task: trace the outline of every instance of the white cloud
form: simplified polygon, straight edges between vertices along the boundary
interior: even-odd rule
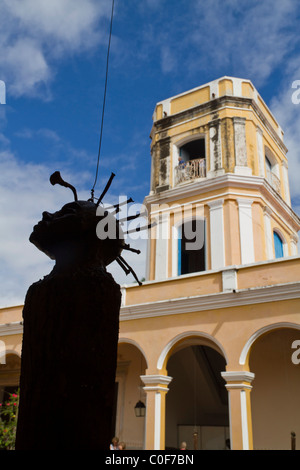
[[[284,132],[284,142],[288,149],[288,155],[289,177],[291,196],[293,200],[294,210],[300,215],[300,188],[299,184],[300,166],[300,139],[299,135],[300,123],[300,103],[295,105],[292,101],[292,96],[295,91],[292,87],[293,80],[291,76],[290,79],[285,79],[285,85],[280,94],[271,101],[270,108],[278,121]]]
[[[203,71],[208,72],[219,70],[224,75],[228,74],[227,69],[233,70],[236,75],[254,79],[257,85],[261,85],[281,62],[296,44],[298,33],[298,25],[295,31],[295,18],[298,8],[297,2],[286,0],[242,1],[232,0],[224,2],[223,0],[211,0],[207,2],[203,0],[196,0],[187,6],[186,12],[182,12],[181,22],[177,22],[173,30],[171,25],[166,23],[165,30],[172,31],[173,48],[177,54],[177,59],[182,70],[187,74]]]
[[[39,93],[39,87],[41,83],[47,83],[51,81],[53,77],[53,75],[47,63],[39,44],[32,40],[27,38],[21,41],[21,39],[5,48],[5,53],[1,60],[1,68],[5,71],[4,75],[9,86],[8,85],[9,92],[15,96],[21,96],[24,92],[29,91],[36,95]]]
[[[41,218],[43,210],[53,212],[57,210],[70,200],[70,195],[67,189],[57,186],[53,187],[49,182],[49,176],[52,171],[45,165],[39,165],[20,162],[9,150],[0,152],[0,218],[1,222],[0,229],[0,307],[14,305],[23,303],[27,289],[32,283],[37,281],[50,272],[54,262],[50,260],[33,245],[28,241],[33,227]],[[145,239],[131,240],[126,241],[134,248],[142,250],[142,254],[138,255],[128,251],[124,252],[124,257],[134,270],[140,279],[145,276]],[[126,276],[115,261],[108,269],[113,275],[117,283],[134,283],[133,275]],[[78,180],[78,174],[62,174],[65,180],[73,182]],[[87,198],[79,193],[79,199]]]
[[[25,95],[34,96],[43,94],[48,99],[49,91],[47,87],[54,75],[54,69],[57,59],[73,53],[80,53],[99,44],[102,39],[102,29],[99,25],[101,20],[108,17],[110,13],[109,3],[103,0],[52,0],[3,0],[0,4],[0,47],[2,52],[0,58],[0,74],[2,79],[6,81],[7,87],[7,92],[16,96]]]

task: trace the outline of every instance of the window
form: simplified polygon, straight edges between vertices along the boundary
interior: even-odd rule
[[[197,178],[202,178],[206,177],[206,171],[205,138],[198,139],[190,141],[178,148],[178,161],[175,162],[175,180],[177,184]]]
[[[202,138],[201,139],[193,140],[187,143],[180,147],[179,155],[181,156],[184,161],[194,160],[196,159],[205,158],[205,140],[206,139]]]
[[[284,256],[283,247],[283,242],[280,236],[275,232],[273,232],[274,243],[275,257],[276,258],[281,258]]]
[[[191,273],[205,270],[205,221],[200,219],[195,219],[184,223],[181,227],[181,237],[178,241],[178,275]]]

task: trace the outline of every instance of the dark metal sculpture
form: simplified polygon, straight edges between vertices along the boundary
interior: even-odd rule
[[[113,179],[113,173],[97,203],[93,198],[87,201],[78,200],[76,189],[62,179],[58,171],[49,177],[52,184],[58,184],[70,188],[74,195],[74,201],[64,205],[62,209],[52,214],[44,211],[42,219],[33,229],[30,240],[36,247],[56,262],[51,273],[32,285],[27,293],[23,311],[24,327],[21,364],[20,401],[16,441],[16,450],[108,449],[112,434],[112,422],[121,296],[120,287],[106,270],[106,266],[116,260],[127,274],[132,273],[137,280],[137,276],[121,255],[123,249],[138,252],[125,243],[121,223],[114,217],[120,210],[118,205],[112,207],[112,213],[102,207],[101,202]],[[96,225],[106,217],[115,225],[115,238],[99,239],[96,234]]]

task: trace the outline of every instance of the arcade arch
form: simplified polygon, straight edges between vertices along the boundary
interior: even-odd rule
[[[162,368],[166,367],[167,373],[172,378],[166,398],[165,448],[179,448],[181,441],[186,441],[189,449],[225,449],[229,433],[228,393],[225,387],[225,382],[221,375],[226,367],[226,360],[222,346],[213,338],[206,334],[198,332],[189,332],[178,336],[168,344],[162,353],[158,365]]]
[[[115,402],[115,415],[112,430],[112,438],[114,434],[122,441],[126,442],[126,449],[143,449],[145,445],[145,418],[141,417],[136,417],[134,407],[139,400],[146,404],[144,391],[140,376],[145,374],[145,371],[148,367],[143,350],[136,342],[125,338],[119,339],[117,360]]]
[[[255,375],[251,395],[251,401],[253,436],[253,449],[286,450],[291,449],[291,433],[294,432],[300,436],[300,408],[299,404],[300,388],[300,365],[293,363],[292,358],[293,351],[292,346],[295,340],[300,339],[300,326],[289,324],[276,324],[265,328],[256,334],[249,349],[249,368]]]

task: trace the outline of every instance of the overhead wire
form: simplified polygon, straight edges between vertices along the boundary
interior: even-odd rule
[[[112,0],[111,18],[110,23],[109,38],[108,42],[107,55],[106,64],[105,81],[103,101],[102,112],[100,132],[99,145],[98,152],[96,169],[95,178],[93,186],[91,190],[91,196],[93,200],[94,198],[94,190],[97,182],[99,170],[100,155],[101,153],[102,139],[103,131],[104,119],[106,100],[107,90],[108,76],[109,60],[111,43],[112,31],[113,20],[114,12],[114,6],[115,0]]]

